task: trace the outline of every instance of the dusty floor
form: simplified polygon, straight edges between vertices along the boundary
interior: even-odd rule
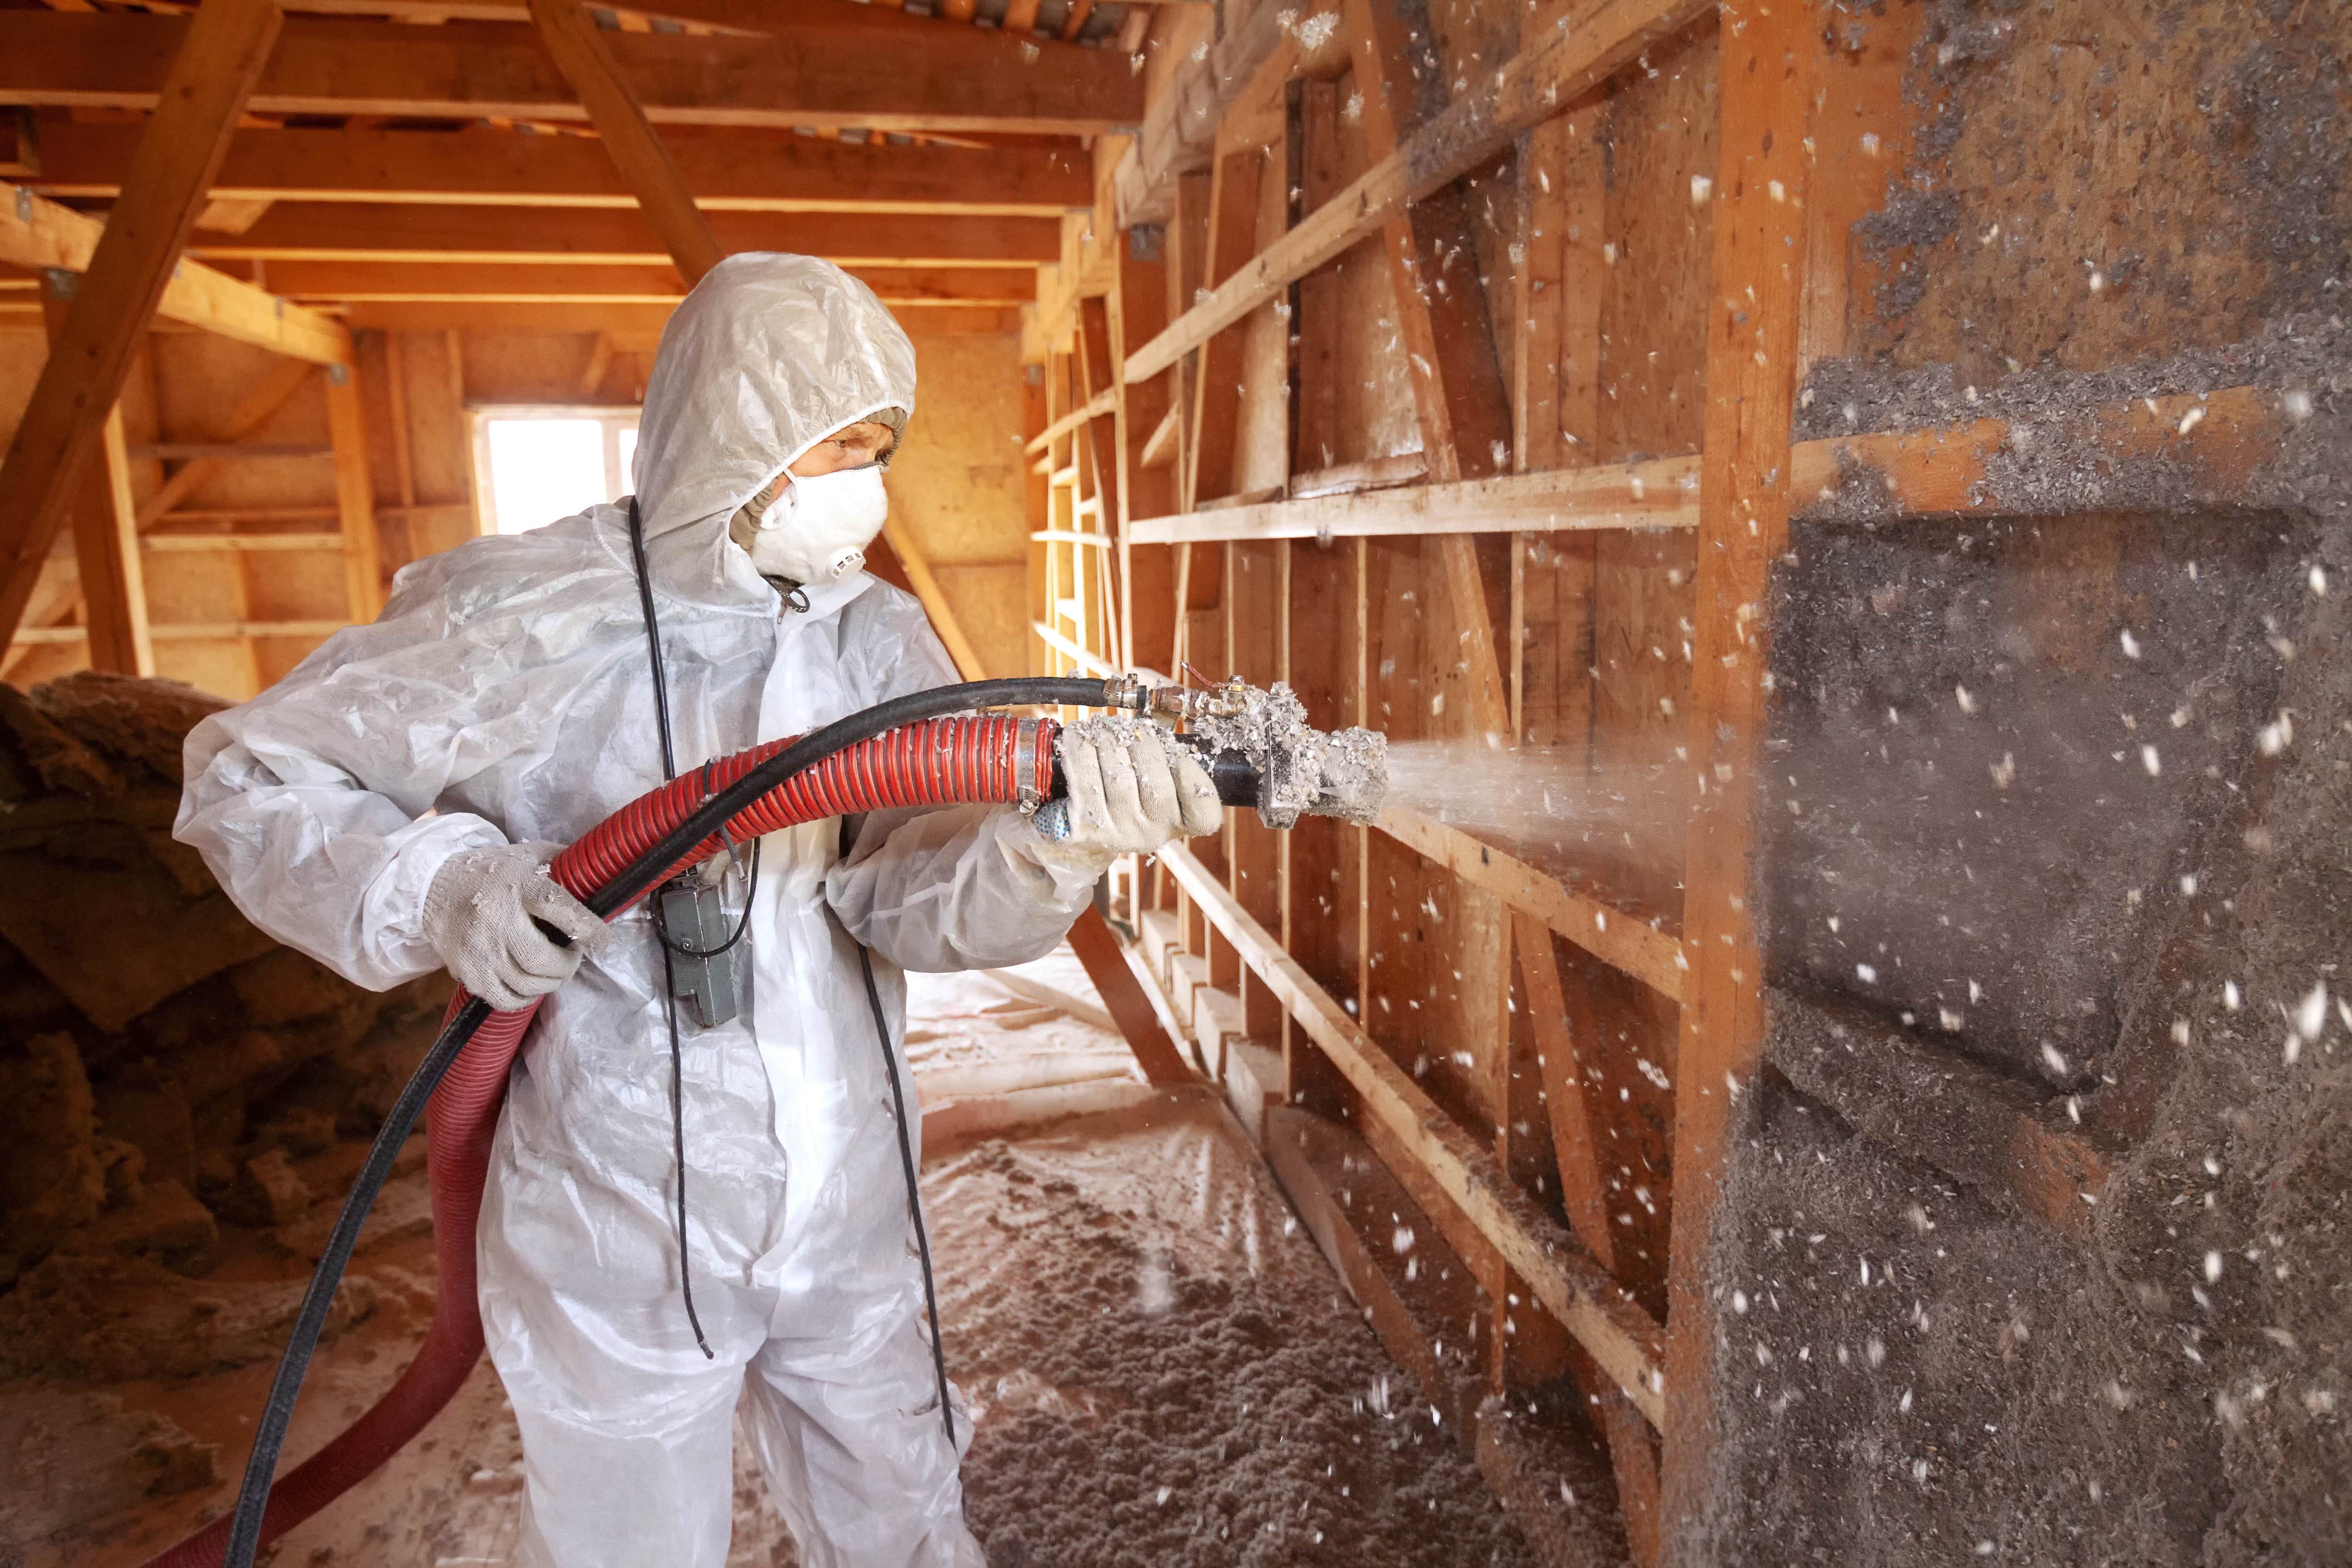
[[[1469,1462],[1413,1399],[1213,1099],[1145,1090],[1067,950],[1011,973],[918,979],[909,1043],[933,1131],[925,1181],[938,1241],[950,1363],[981,1418],[966,1472],[970,1517],[997,1568],[1066,1563],[1523,1563],[1528,1555]],[[218,1268],[191,1280],[143,1262],[98,1261],[0,1325],[0,1445],[16,1483],[0,1495],[0,1566],[129,1568],[224,1507],[298,1285],[292,1255],[258,1233],[235,1232]],[[520,1444],[498,1383],[486,1363],[419,1442],[275,1550],[275,1563],[488,1567],[508,1561],[520,1527]],[[319,1358],[288,1447],[304,1454],[367,1404],[404,1365],[431,1312],[431,1241],[418,1148],[385,1195],[353,1270],[352,1321]],[[993,1094],[1038,1086],[1114,1108],[1024,1137],[937,1137],[955,1101],[988,1113]],[[739,1454],[734,1568],[793,1563],[795,1553],[748,1459]],[[135,1325],[118,1310],[131,1298],[142,1302]],[[341,1190],[322,1164],[311,1186]],[[177,1347],[161,1367],[145,1346]]]

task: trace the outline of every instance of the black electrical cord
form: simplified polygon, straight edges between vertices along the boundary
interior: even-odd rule
[[[676,1223],[681,1295],[690,1329],[706,1361],[715,1360],[692,1300],[687,1196],[687,1166],[683,1124],[682,1042],[678,1026],[674,953],[704,960],[732,948],[747,933],[757,887],[757,842],[746,887],[741,918],[734,933],[719,948],[707,953],[681,948],[671,940],[657,897],[651,904],[652,924],[661,956],[664,1013],[669,1047],[675,1175],[677,1187]],[[673,734],[656,605],[646,557],[638,500],[633,494],[627,502],[630,540],[649,656],[664,781],[677,777]],[[704,771],[706,789],[711,773],[708,760]]]

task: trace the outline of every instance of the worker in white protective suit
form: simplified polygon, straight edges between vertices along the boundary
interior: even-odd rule
[[[541,873],[553,850],[664,778],[628,507],[604,506],[520,536],[482,538],[404,570],[381,620],[340,633],[274,689],[192,731],[178,829],[256,924],[361,984],[384,989],[440,968],[499,1008],[547,998],[509,1084],[480,1223],[480,1299],[490,1353],[520,1421],[529,1485],[520,1562],[550,1568],[720,1568],[730,1551],[731,1436],[738,1407],[809,1568],[982,1563],[961,1516],[958,1448],[942,1430],[887,1074],[856,945],[871,949],[893,1039],[903,1030],[904,972],[1014,964],[1054,947],[1111,859],[1217,824],[1215,794],[1199,765],[1142,725],[1065,739],[1072,831],[1055,844],[1011,806],[875,814],[841,857],[838,822],[814,823],[761,842],[741,1016],[707,1030],[682,1020],[682,1092],[674,1103],[660,948],[642,907],[606,930]],[[915,405],[912,345],[868,289],[824,261],[746,254],[724,261],[686,298],[666,331],[646,395],[635,476],[680,770],[958,678],[915,600],[857,569],[886,508],[879,466]],[[688,1210],[678,1222],[673,1109],[681,1119]],[[546,938],[533,915],[581,941],[568,948]],[[708,1359],[680,1298],[690,1283]]]

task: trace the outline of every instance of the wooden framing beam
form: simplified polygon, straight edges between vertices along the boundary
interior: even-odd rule
[[[1162,1026],[1151,1001],[1118,939],[1100,911],[1091,906],[1083,910],[1069,930],[1068,940],[1148,1080],[1157,1086],[1199,1082],[1198,1075],[1190,1068]]]
[[[1115,388],[1106,388],[1083,405],[1061,416],[1024,445],[1024,455],[1034,457],[1045,452],[1050,444],[1093,420],[1111,415],[1116,405]]]
[[[1690,763],[1701,788],[1692,822],[1685,881],[1685,942],[1691,968],[1682,1010],[1675,1102],[1673,1222],[1668,1273],[1669,1388],[1662,1485],[1662,1530],[1670,1542],[1699,1528],[1712,1476],[1717,1399],[1734,1395],[1715,1375],[1721,1303],[1707,1283],[1713,1225],[1738,1107],[1750,1104],[1765,1035],[1764,973],[1750,869],[1758,841],[1754,808],[1769,696],[1767,606],[1771,563],[1786,550],[1792,493],[1790,450],[1809,237],[1807,199],[1813,165],[1810,131],[1819,26],[1810,6],[1727,0],[1722,9],[1719,147],[1706,315],[1706,412],[1702,462]]]
[[[685,293],[684,282],[667,263],[597,266],[522,263],[453,263],[415,261],[283,262],[270,264],[268,280],[280,295],[292,300],[382,303],[442,301],[503,303],[552,302],[674,305]],[[982,305],[1013,309],[1034,296],[1034,272],[1023,268],[863,268],[851,270],[892,309],[937,305]]]
[[[1791,507],[1799,515],[1817,506],[1842,516],[1859,509],[1871,516],[2000,515],[2049,510],[2052,499],[2029,493],[2002,494],[1991,467],[2002,454],[2063,442],[2089,455],[2082,477],[2095,481],[2133,461],[2162,460],[2168,483],[2185,505],[2244,505],[2255,469],[2276,451],[2287,427],[2277,392],[2242,386],[2114,404],[2077,416],[2025,426],[1995,418],[1913,431],[1819,439],[1797,443],[1790,453]],[[2140,510],[2148,505],[2144,494],[2131,503]]]
[[[102,231],[0,470],[0,633],[13,632],[21,620],[49,549],[71,509],[81,468],[101,445],[137,345],[163,299],[229,133],[261,73],[284,19],[272,0],[213,0],[177,37],[160,99],[113,214]]]
[[[355,302],[343,317],[352,330],[371,329],[383,331],[467,330],[501,332],[573,333],[602,331],[611,336],[614,352],[653,353],[676,302],[578,302],[550,300],[498,301],[428,300]],[[1019,331],[1018,308],[979,304],[929,305],[906,324],[915,331],[932,335],[1006,334]]]
[[[1106,660],[1042,621],[1032,621],[1032,631],[1050,647],[1072,659],[1083,672],[1104,679],[1113,679],[1121,673]]]
[[[914,18],[856,15],[849,5],[798,8],[773,37],[612,33],[605,40],[619,74],[653,123],[1087,136],[1120,132],[1141,120],[1142,84],[1124,56],[973,29],[930,26]],[[535,38],[506,25],[454,22],[436,27],[391,26],[376,22],[297,18],[288,23],[249,104],[256,112],[582,122],[591,118]],[[148,110],[155,106],[169,64],[191,24],[174,16],[0,11],[0,103]]]
[[[351,354],[349,333],[339,322],[195,262],[183,259],[169,274],[154,312],[166,319],[296,358],[324,363],[347,363]],[[104,226],[98,221],[11,184],[0,182],[0,263],[36,271],[52,268],[85,273],[91,267]]]
[[[901,528],[885,521],[884,536],[960,673],[967,682],[988,679],[984,666],[921,551]]]
[[[350,624],[345,620],[314,619],[281,622],[254,621],[152,624],[150,634],[154,641],[237,641],[257,637],[321,639],[345,628]],[[9,639],[11,646],[68,645],[85,639],[86,627],[75,626],[16,629]]]
[[[1276,300],[1294,281],[1337,258],[1420,200],[1498,153],[1513,137],[1614,73],[1650,43],[1678,29],[1712,6],[1712,0],[1571,0],[1559,8],[1558,20],[1497,73],[1465,93],[1400,147],[1222,283],[1125,363],[1129,382],[1149,379],[1260,306]]]
[[[1635,528],[1693,528],[1697,525],[1696,457],[1688,457],[1323,496],[1136,520],[1133,535],[1138,542],[1171,543],[1246,539],[1310,539]]]
[[[635,211],[331,204],[280,204],[242,236],[200,237],[193,251],[208,258],[268,260],[648,264],[671,260],[657,231]],[[1048,220],[1014,216],[934,217],[892,214],[724,212],[707,215],[723,250],[785,250],[823,257],[845,266],[1032,268],[1059,256],[1059,225]]]
[[[234,534],[150,534],[141,541],[142,551],[148,553],[220,553],[341,552],[345,548],[343,533],[337,531]]]
[[[1093,200],[1083,157],[1077,151],[1034,144],[986,149],[929,145],[919,148],[795,136],[753,137],[674,128],[663,137],[670,156],[700,207],[713,211],[821,211],[1057,217]],[[517,206],[627,207],[635,200],[606,153],[591,139],[475,128],[455,131],[285,129],[242,131],[233,140],[212,189],[213,199]],[[25,183],[56,196],[111,198],[135,146],[138,126],[49,120],[39,123],[40,173]]]
[[[1860,1134],[1935,1166],[1988,1200],[2032,1215],[2060,1233],[2090,1243],[2103,1190],[2127,1150],[2112,1146],[2087,1127],[2072,1123],[2063,1112],[2064,1097],[2036,1093],[2017,1079],[1932,1043],[1932,1038],[1856,1006],[1774,990],[1769,1000],[1776,1018],[1769,1064],[1803,1095],[1832,1109]]]
[[[634,97],[600,31],[579,0],[528,0],[541,40],[588,113],[609,156],[689,289],[715,268],[725,254],[678,169]]]
[[[345,568],[347,597],[352,621],[360,624],[373,623],[383,607],[381,556],[366,441],[366,426],[357,376],[352,366],[332,366],[327,372],[326,402],[334,467],[336,496]]]
[[[83,466],[72,521],[81,604],[91,668],[138,677],[153,676],[154,662],[120,402],[108,409],[99,450]],[[44,275],[42,292],[47,323],[53,343],[63,330],[79,275],[54,269]]]
[[[1682,1001],[1686,962],[1680,939],[1657,921],[1644,920],[1570,889],[1538,868],[1458,829],[1403,807],[1391,805],[1375,824],[1383,833],[1459,875],[1465,882],[1495,895],[1506,904],[1671,1000]]]
[[[1491,1156],[1427,1097],[1406,1070],[1395,1064],[1188,849],[1170,848],[1160,858],[1202,913],[1362,1096],[1364,1115],[1374,1118],[1530,1286],[1541,1305],[1562,1323],[1653,1424],[1664,1421],[1663,1329],[1614,1283],[1579,1242],[1517,1186]]]

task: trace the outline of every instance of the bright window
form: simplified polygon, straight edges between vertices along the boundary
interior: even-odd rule
[[[477,414],[477,458],[485,526],[491,532],[516,533],[535,529],[627,495],[637,430],[637,409],[530,407],[483,410]]]

